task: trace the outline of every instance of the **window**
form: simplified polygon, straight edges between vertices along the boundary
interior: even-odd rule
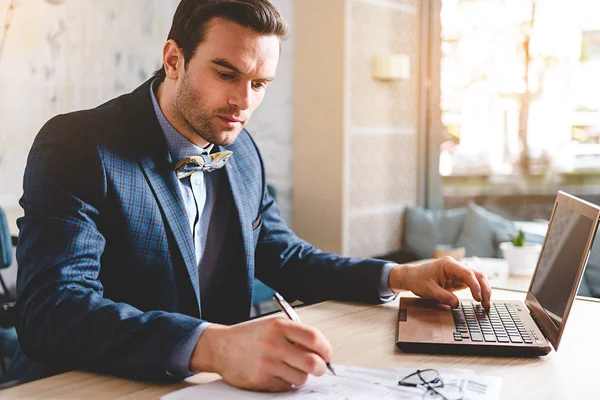
[[[561,189],[600,204],[600,72],[600,2],[593,0],[442,0],[441,19],[440,101],[442,129],[441,136],[434,141],[439,147],[439,173],[442,178],[442,196],[445,207],[462,206],[472,199],[512,219],[549,218],[556,191]]]

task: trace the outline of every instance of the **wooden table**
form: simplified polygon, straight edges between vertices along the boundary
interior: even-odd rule
[[[558,352],[551,352],[548,356],[531,359],[413,354],[401,353],[395,346],[395,336],[398,301],[376,306],[336,302],[327,302],[299,309],[298,313],[304,322],[319,328],[333,345],[333,364],[397,367],[440,367],[473,369],[479,374],[498,376],[503,379],[502,399],[565,399],[598,398],[599,389],[596,383],[600,374],[600,352],[598,348],[596,338],[600,328],[600,301],[578,299],[575,302]],[[194,384],[208,382],[219,377],[214,374],[199,374],[180,384],[166,386],[128,380],[102,375],[79,372],[70,372],[8,389],[0,392],[0,399],[30,398],[91,399],[155,399],[168,392]],[[492,296],[496,299],[523,299],[524,293],[496,290]]]

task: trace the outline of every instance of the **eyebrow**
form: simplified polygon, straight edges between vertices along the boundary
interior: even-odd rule
[[[212,64],[229,69],[241,75],[244,75],[244,72],[239,68],[235,66],[228,61],[224,59],[220,58],[216,58],[216,59],[211,60]],[[259,79],[262,80],[269,82],[273,81],[275,78],[275,76],[271,76],[263,78]]]

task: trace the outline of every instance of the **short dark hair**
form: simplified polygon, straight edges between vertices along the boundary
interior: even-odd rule
[[[182,0],[179,4],[173,18],[172,25],[167,40],[174,40],[183,51],[185,64],[193,57],[198,46],[204,41],[207,28],[213,18],[222,18],[265,35],[277,35],[282,41],[288,36],[289,28],[287,23],[280,14],[276,7],[267,0]],[[166,78],[164,65],[152,75],[161,82]]]

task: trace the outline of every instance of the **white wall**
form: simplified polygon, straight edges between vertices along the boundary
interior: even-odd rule
[[[7,37],[3,57],[0,61],[0,206],[7,207],[15,206],[22,192],[22,177],[28,152],[34,137],[45,122],[54,115],[79,109],[93,107],[116,96],[130,91],[147,79],[160,64],[161,47],[166,38],[178,0],[66,0],[62,5],[54,5],[42,0],[18,1]],[[289,219],[291,180],[292,78],[292,47],[289,41],[284,48],[277,79],[270,88],[263,103],[248,126],[261,146],[269,171],[269,177],[278,189],[284,217]],[[293,0],[273,0],[291,24],[293,17]],[[0,21],[3,21],[10,0],[0,0]]]
[[[44,0],[17,0],[0,65],[0,207],[15,208],[22,193],[22,179],[28,153],[35,136],[46,121],[57,114],[96,106],[114,97],[132,90],[151,76],[152,72],[159,68],[162,45],[166,39],[178,0],[66,0],[62,5],[54,5]],[[291,211],[291,179],[293,48],[291,38],[284,46],[276,81],[270,86],[265,99],[249,123],[248,128],[259,144],[267,167],[269,181],[275,185],[283,217],[289,222]],[[293,0],[272,0],[289,22],[293,24]],[[0,21],[4,21],[10,0],[0,0]]]
[[[293,89],[294,72],[293,67],[294,49],[293,44],[294,0],[271,0],[291,26],[291,34],[288,40],[284,43],[275,81],[269,85],[266,97],[249,122],[247,128],[256,140],[264,158],[267,170],[268,181],[276,187],[278,194],[277,199],[284,219],[291,225],[292,167],[293,103],[294,94]]]

